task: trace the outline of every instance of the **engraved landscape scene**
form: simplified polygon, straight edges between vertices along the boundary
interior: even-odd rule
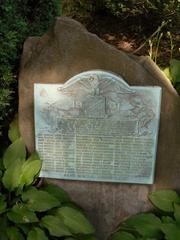
[[[131,87],[121,78],[114,74],[102,71],[90,71],[79,74],[72,78],[63,85],[59,84],[35,84],[35,111],[36,143],[37,149],[43,160],[43,167],[40,176],[67,179],[98,181],[126,182],[143,183],[151,184],[153,181],[159,119],[160,99],[161,88],[157,87]]]

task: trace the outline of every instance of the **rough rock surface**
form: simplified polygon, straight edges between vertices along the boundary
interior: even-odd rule
[[[90,218],[95,225],[97,230],[99,239],[106,239],[110,232],[121,220],[130,215],[147,210],[151,207],[147,199],[148,193],[155,189],[164,188],[180,189],[180,102],[180,98],[168,80],[157,67],[149,58],[130,55],[116,49],[100,40],[96,35],[90,33],[79,23],[71,19],[62,17],[57,19],[54,25],[50,28],[48,32],[41,37],[30,37],[25,41],[21,62],[19,81],[19,115],[20,131],[29,151],[34,151],[33,98],[33,83],[63,83],[73,76],[83,71],[95,69],[101,69],[114,72],[122,76],[129,85],[158,85],[162,87],[162,98],[160,128],[157,154],[156,175],[155,184],[151,186],[130,184],[105,183],[53,180],[48,180],[54,182],[66,189],[77,203],[85,208]]]

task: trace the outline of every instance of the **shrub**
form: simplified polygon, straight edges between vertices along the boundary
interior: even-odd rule
[[[105,3],[107,7],[114,15],[118,16],[122,15],[126,13],[128,15],[126,16],[145,15],[156,15],[160,18],[164,18],[160,20],[165,20],[164,17],[169,17],[173,14],[174,14],[178,7],[178,0],[155,0],[151,1],[145,0],[124,0],[120,1],[116,0],[105,0]]]
[[[50,23],[54,20],[54,16],[58,15],[60,10],[60,5],[59,7],[60,0],[15,0],[17,1],[9,0],[0,0],[0,10],[1,14],[0,25],[0,36],[1,40],[0,45],[0,132],[5,125],[8,126],[9,122],[9,118],[11,118],[13,112],[16,111],[17,105],[17,101],[15,101],[17,94],[17,79],[19,64],[19,60],[22,49],[23,43],[27,36],[32,35],[42,34],[47,28]]]
[[[9,132],[9,137],[12,142],[10,146],[5,151],[0,161],[0,219],[1,223],[0,228],[0,239],[7,240],[46,240],[50,239],[75,240],[95,240],[94,233],[94,228],[86,218],[83,211],[73,203],[67,193],[62,189],[54,185],[49,185],[38,187],[33,186],[37,179],[38,174],[41,168],[41,161],[37,153],[27,156],[26,149],[18,130],[17,125],[17,117],[11,124]]]
[[[129,218],[120,224],[115,233],[111,236],[110,240],[138,240],[149,239],[165,240],[163,239],[172,240],[176,240],[180,239],[180,197],[175,191],[171,190],[159,190],[148,195],[150,200],[156,208],[153,213],[144,213],[138,214]]]

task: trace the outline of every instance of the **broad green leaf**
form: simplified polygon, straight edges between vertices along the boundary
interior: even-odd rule
[[[136,240],[136,239],[132,234],[122,231],[118,232],[116,232],[116,233],[112,235],[111,240]]]
[[[27,240],[48,240],[48,238],[43,230],[37,227],[34,228],[28,233]]]
[[[162,223],[176,223],[174,219],[168,216],[162,216],[161,219]]]
[[[41,222],[42,226],[43,226],[48,229],[48,230],[50,234],[50,235],[59,237],[64,236],[70,236],[72,235],[68,228],[67,228],[59,218],[54,216],[49,215],[44,217],[41,220]]]
[[[16,222],[16,226],[20,229],[21,229],[21,230],[26,236],[31,229],[32,228],[30,224],[23,223],[19,223],[17,224]]]
[[[20,139],[20,134],[18,124],[18,117],[17,114],[12,122],[11,122],[8,133],[8,136],[11,141],[12,142],[16,141],[19,137]]]
[[[25,186],[32,184],[36,176],[39,172],[41,168],[42,163],[41,160],[37,160],[31,161],[27,160],[27,162],[26,160],[22,166],[20,178],[20,183],[23,185],[27,185]]]
[[[23,204],[16,204],[18,205],[14,205],[12,209],[7,214],[8,217],[10,221],[14,222],[15,223],[30,223],[37,222],[39,221],[35,213],[26,206]]]
[[[177,223],[178,224],[180,225],[180,205],[174,204],[174,216]]]
[[[173,58],[170,62],[170,70],[173,80],[174,83],[180,83],[180,60],[174,59]]]
[[[7,205],[7,201],[6,201],[4,196],[2,194],[0,197],[0,214],[4,213],[6,210]]]
[[[166,67],[166,68],[162,70],[168,79],[172,81],[172,77],[170,72],[170,68],[168,67]]]
[[[22,138],[20,138],[18,139],[9,146],[6,150],[3,157],[3,163],[6,169],[10,167],[11,167],[11,166],[15,161],[19,159],[19,161],[20,159],[23,163],[26,157],[26,149],[24,144],[22,140]]]
[[[160,228],[162,223],[161,224],[161,220],[153,214],[147,213],[145,214],[139,214],[131,217],[125,221],[126,226],[134,227],[137,231],[138,233],[144,237],[149,238],[158,238],[161,234]]]
[[[23,235],[22,235],[17,227],[8,227],[6,230],[7,235],[9,240],[24,240],[24,239]]]
[[[3,177],[2,180],[3,184],[7,190],[8,189],[11,192],[12,191],[16,188],[19,187],[20,183],[20,178],[22,165],[22,161],[18,159],[18,160],[14,161],[16,162],[11,163],[11,164],[5,172]]]
[[[163,211],[168,212],[173,212],[173,204],[176,203],[180,203],[180,199],[178,195],[175,191],[171,190],[157,190],[149,195],[149,198],[153,205]]]
[[[36,152],[33,153],[28,157],[27,161],[30,161],[28,162],[36,160],[40,160],[39,154]]]
[[[25,202],[27,202],[28,207],[34,210],[35,211],[41,212],[49,210],[55,207],[61,206],[59,200],[55,198],[55,197],[44,191],[35,189],[30,189],[22,194],[22,200]]]
[[[92,225],[82,213],[76,209],[69,207],[62,207],[58,209],[56,213],[64,223],[70,230],[72,233],[77,234],[91,234],[95,232],[95,230],[93,226]]]
[[[169,240],[179,240],[180,238],[180,227],[174,224],[163,224],[161,228],[162,232],[164,233],[166,238],[164,239]]]
[[[55,185],[51,184],[48,185],[43,188],[44,192],[45,191],[57,198],[61,203],[68,202],[72,201],[71,200],[68,194],[69,193],[67,193],[61,188]]]

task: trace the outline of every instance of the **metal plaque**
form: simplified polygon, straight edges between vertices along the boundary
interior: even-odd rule
[[[81,73],[73,77],[64,84],[35,84],[34,92],[35,98],[35,132],[36,148],[43,160],[43,164],[40,176],[43,177],[78,180],[133,183],[152,184],[154,180],[154,173],[156,154],[160,113],[161,91],[161,87],[153,87],[129,86],[121,77],[109,72],[95,70]]]

